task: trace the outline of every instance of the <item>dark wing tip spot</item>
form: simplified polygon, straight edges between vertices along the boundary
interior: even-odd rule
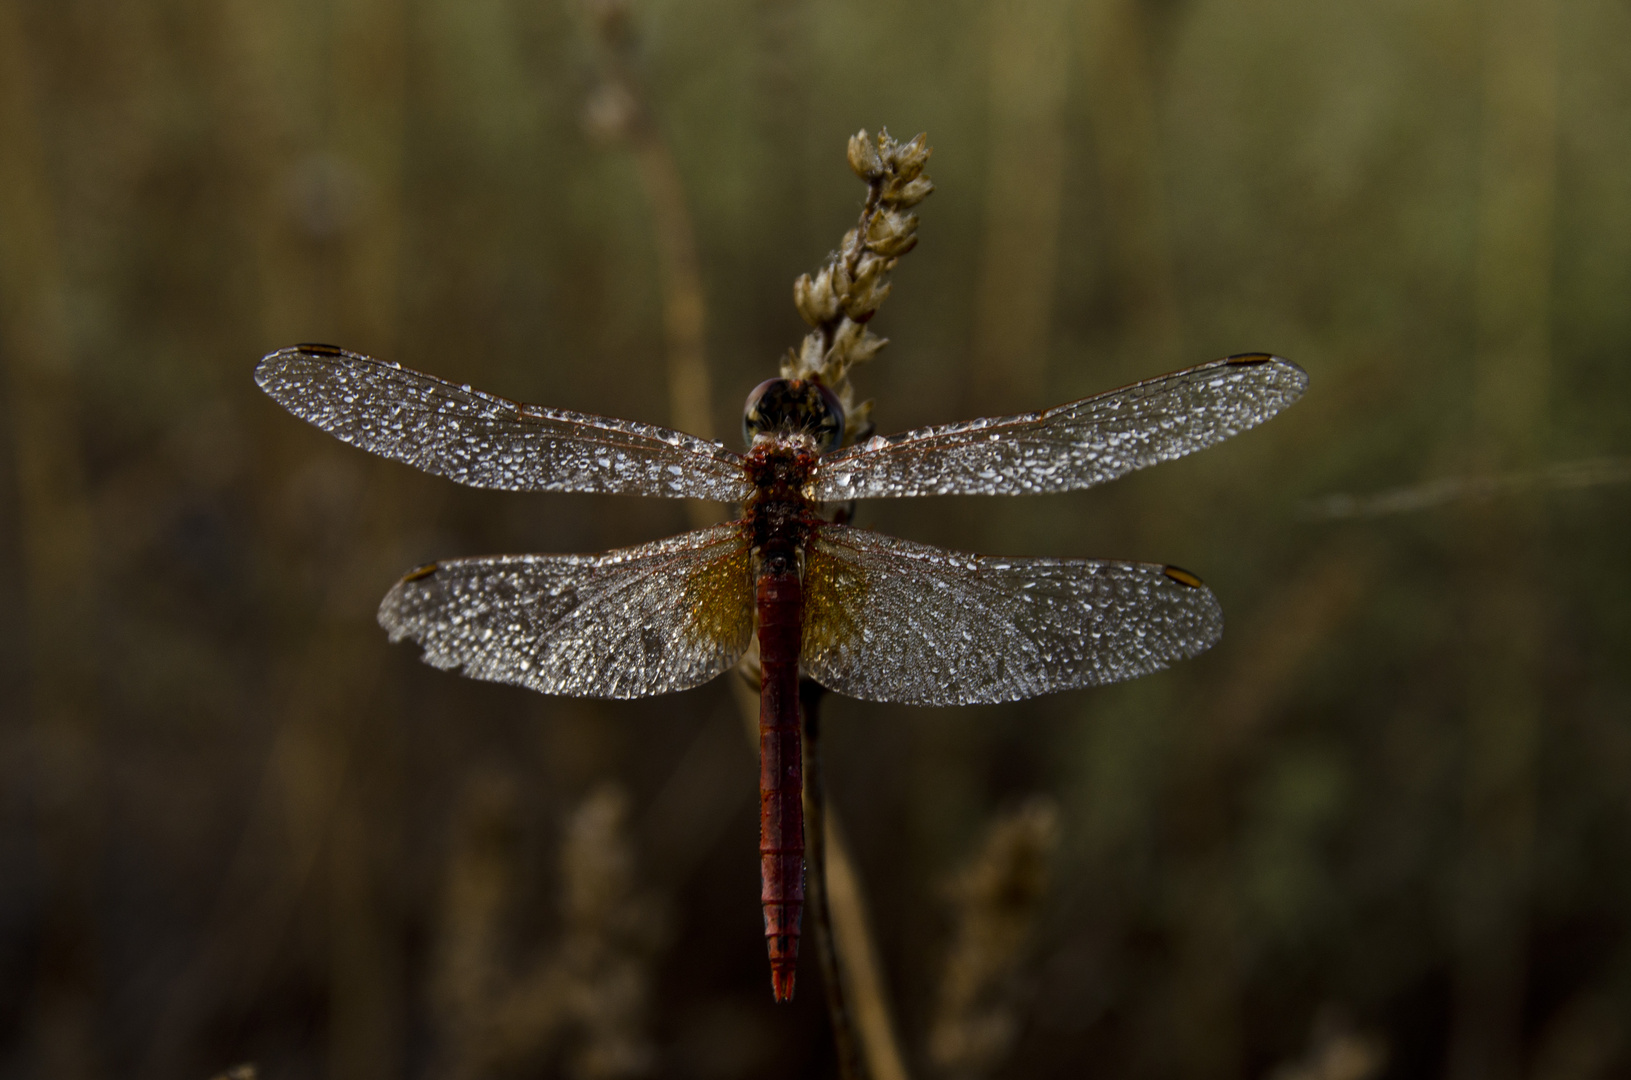
[[[410,571],[401,579],[404,584],[421,580],[435,574],[439,568],[439,563],[433,562]]]
[[[1307,372],[1298,365],[1282,357],[1265,353],[1247,353],[1228,357],[1222,362],[1229,366],[1244,367],[1263,367],[1272,369],[1274,373],[1271,377],[1284,397],[1280,407],[1287,405],[1301,397],[1307,388],[1308,380]]]
[[[1203,582],[1195,575],[1181,568],[1169,565],[1162,568],[1165,575],[1182,585],[1193,588],[1203,588]]]
[[[293,347],[297,351],[308,354],[322,356],[346,356],[345,350],[335,345],[322,343],[300,343]]]

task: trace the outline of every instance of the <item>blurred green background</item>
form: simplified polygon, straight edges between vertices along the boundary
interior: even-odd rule
[[[296,341],[331,341],[517,399],[669,424],[663,230],[678,208],[696,243],[713,432],[735,439],[741,398],[803,334],[790,291],[853,223],[862,191],[842,155],[856,128],[929,133],[936,193],[875,328],[894,343],[855,379],[883,431],[1052,404],[1234,352],[1271,349],[1310,371],[1307,398],[1258,432],[1090,493],[1017,500],[940,499],[864,506],[862,524],[964,550],[1176,562],[1206,578],[1227,612],[1226,638],[1204,657],[1135,683],[1002,707],[925,711],[830,701],[826,773],[855,856],[906,1061],[914,1076],[1587,1078],[1631,1075],[1631,507],[1625,486],[1631,375],[1631,12],[1623,0],[1461,0],[1328,4],[1275,0],[634,1],[620,45],[601,33],[610,10],[559,0],[0,0],[0,806],[0,1077],[205,1077],[243,1061],[267,1076],[832,1076],[835,1065],[814,963],[790,1008],[771,1005],[757,903],[755,765],[728,682],[634,704],[550,699],[429,670],[374,626],[377,599],[403,570],[436,557],[516,551],[597,551],[681,531],[687,508],[658,500],[473,492],[352,450],[278,409],[250,381],[258,356]],[[946,887],[999,815],[1039,795],[1058,806],[1051,886],[993,1004],[1009,1033],[972,1065],[930,1053],[957,914]],[[643,94],[650,134],[616,138],[617,86]],[[665,203],[651,162],[673,163],[680,201]]]

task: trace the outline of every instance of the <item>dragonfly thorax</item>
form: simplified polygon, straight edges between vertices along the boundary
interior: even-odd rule
[[[744,508],[754,550],[763,558],[779,551],[802,554],[817,520],[805,492],[818,457],[805,436],[773,436],[761,437],[744,460],[745,470],[755,489]]]
[[[771,379],[761,383],[750,393],[744,406],[743,429],[745,442],[751,449],[763,436],[808,436],[817,452],[827,452],[837,448],[846,424],[843,409],[835,394],[821,383],[811,380]]]

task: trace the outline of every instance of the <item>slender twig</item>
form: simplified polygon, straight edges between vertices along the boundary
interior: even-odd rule
[[[882,960],[873,939],[854,861],[850,856],[836,810],[828,806],[825,815],[824,889],[828,900],[840,977],[848,988],[851,1012],[870,1080],[907,1080],[905,1057],[895,1026],[884,981]]]
[[[800,684],[800,701],[804,730],[804,795],[806,842],[806,902],[824,982],[840,1075],[845,1080],[864,1080],[866,1075],[858,1054],[852,1018],[846,1004],[841,966],[833,935],[826,883],[826,811],[821,749],[820,702],[826,691],[811,679],[801,679]]]
[[[1498,497],[1542,491],[1583,489],[1631,482],[1631,458],[1608,457],[1560,463],[1533,469],[1497,474],[1452,476],[1366,495],[1332,494],[1304,503],[1301,515],[1310,520],[1366,519],[1433,509],[1459,503],[1487,501]]]

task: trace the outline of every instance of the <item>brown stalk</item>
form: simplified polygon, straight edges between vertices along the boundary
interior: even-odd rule
[[[1148,8],[1131,0],[1096,0],[1084,5],[1086,99],[1103,197],[1112,278],[1117,284],[1128,348],[1168,361],[1180,352],[1182,331],[1165,190],[1155,78],[1145,24]]]
[[[866,1075],[857,1052],[855,1032],[845,997],[842,969],[833,936],[825,871],[827,860],[827,832],[821,748],[820,702],[826,691],[812,680],[804,679],[800,683],[800,703],[803,723],[804,785],[807,879],[807,909],[811,919],[816,954],[821,967],[835,1043],[835,1051],[842,1080],[861,1080]]]
[[[989,148],[983,250],[975,302],[970,385],[982,405],[1011,400],[1033,408],[1045,389],[1054,302],[1057,289],[1058,242],[1066,156],[1065,103],[1070,74],[1070,25],[1075,5],[1067,0],[1000,0],[990,6]]]
[[[399,330],[398,309],[408,45],[407,11],[403,0],[342,0],[334,9],[333,119],[328,144],[356,169],[366,201],[360,201],[355,222],[339,239],[339,306],[332,319],[347,340],[387,355],[395,354]],[[338,795],[329,832],[330,1064],[331,1075],[380,1080],[399,1074],[405,1005],[400,990],[403,963],[377,868],[389,864],[396,839],[390,801],[401,786],[390,773],[396,754],[359,755]],[[377,517],[363,526],[392,536],[401,480],[394,471],[375,496]],[[365,679],[377,678],[380,647],[374,626],[359,627],[357,667]],[[372,694],[350,725],[337,725],[338,739],[357,740],[383,711]],[[386,575],[359,574],[356,581],[390,580]],[[358,675],[340,678],[341,688],[355,685]],[[350,746],[335,749],[343,759],[353,760]],[[375,731],[386,740],[390,728],[382,725]]]
[[[856,1031],[868,1073],[873,1080],[908,1080],[908,1072],[889,1003],[882,962],[871,931],[860,880],[834,809],[825,809],[824,864],[816,872],[824,875],[823,888],[830,914],[832,935],[839,964],[838,976],[848,989]]]
[[[636,41],[626,0],[591,0],[585,5],[595,28],[601,59],[601,83],[592,96],[585,119],[591,134],[605,140],[623,142],[633,153],[651,214],[661,291],[671,419],[676,428],[705,439],[714,439],[711,383],[706,354],[706,307],[694,224],[686,200],[683,182],[673,152],[661,135],[648,104],[648,95],[636,71]],[[721,507],[707,501],[687,500],[687,513],[694,527],[703,527],[722,520]]]
[[[96,1016],[95,878],[100,826],[96,797],[99,750],[98,706],[93,696],[96,571],[87,481],[77,442],[80,431],[74,361],[66,327],[66,275],[56,233],[57,212],[32,74],[35,51],[26,40],[20,4],[0,4],[0,210],[0,321],[0,372],[12,410],[25,612],[28,631],[31,728],[26,757],[33,765],[48,893],[41,900],[46,915],[39,940],[34,1039],[39,1073],[74,1080],[95,1076],[102,1070]]]

